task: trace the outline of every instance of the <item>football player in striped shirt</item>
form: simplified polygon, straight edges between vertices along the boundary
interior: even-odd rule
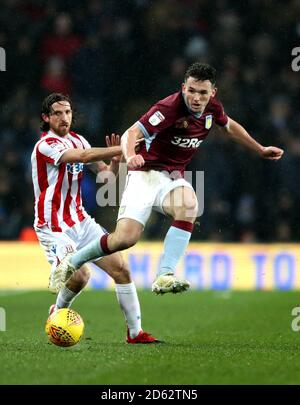
[[[73,119],[72,103],[69,97],[59,93],[52,93],[43,102],[41,115],[43,132],[40,139],[34,147],[31,158],[32,166],[32,175],[35,198],[35,216],[34,229],[47,258],[52,267],[49,282],[49,291],[58,292],[56,303],[50,307],[50,312],[70,306],[76,297],[88,282],[90,275],[88,264],[83,264],[74,275],[69,274],[67,283],[60,288],[54,282],[55,269],[67,253],[71,253],[87,246],[93,241],[101,238],[107,232],[89,216],[82,205],[81,192],[81,183],[83,175],[83,168],[85,164],[96,173],[106,170],[117,173],[122,153],[119,136],[113,134],[105,139],[108,147],[102,148],[92,147],[83,136],[71,131]],[[128,343],[155,343],[160,341],[142,330],[140,306],[135,286],[131,278],[129,269],[121,254],[117,252],[102,258],[93,258],[93,262],[113,278],[116,286],[116,294],[127,324],[127,335],[126,339]],[[110,165],[106,165],[102,159],[111,159]]]

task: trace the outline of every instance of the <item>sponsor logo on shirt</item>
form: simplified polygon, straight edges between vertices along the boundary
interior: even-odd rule
[[[203,141],[203,139],[193,138],[183,138],[175,136],[174,136],[172,140],[171,141],[172,144],[183,148],[198,148]]]
[[[156,111],[149,119],[149,123],[153,126],[157,126],[157,125],[165,120],[165,118],[163,114],[159,111]]]
[[[75,174],[77,174],[83,171],[84,164],[82,163],[67,163],[67,165],[66,167],[68,172],[74,175]]]
[[[212,115],[207,115],[205,118],[205,127],[206,129],[210,129],[212,125]]]

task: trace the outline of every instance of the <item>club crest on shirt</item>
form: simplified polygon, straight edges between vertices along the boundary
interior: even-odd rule
[[[157,126],[157,125],[165,120],[165,118],[163,114],[159,111],[156,111],[149,119],[149,123],[153,126]]]
[[[205,127],[206,129],[210,129],[212,125],[212,115],[207,115],[205,118]]]

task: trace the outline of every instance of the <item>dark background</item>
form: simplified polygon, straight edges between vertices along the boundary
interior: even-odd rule
[[[83,135],[95,146],[104,146],[104,135],[114,132],[121,134],[155,102],[179,89],[187,66],[196,61],[208,62],[218,70],[218,97],[222,102],[228,115],[239,122],[262,144],[282,147],[285,151],[284,157],[278,162],[265,161],[213,131],[208,140],[203,143],[188,169],[205,171],[205,213],[196,224],[193,239],[214,241],[270,242],[274,241],[287,242],[300,240],[299,213],[300,188],[297,179],[300,168],[300,121],[299,104],[300,72],[294,72],[291,67],[293,48],[300,45],[300,1],[252,0],[248,1],[210,0],[135,0],[39,1],[1,0],[0,17],[0,46],[6,50],[7,63],[6,72],[0,72],[1,105],[0,110],[0,240],[24,239],[33,222],[33,195],[30,160],[32,149],[39,136],[39,114],[43,97],[54,91],[68,93],[73,98],[78,114],[75,130]],[[95,200],[96,184],[93,176],[87,175],[84,184],[85,205],[90,213],[109,229],[113,229],[117,210],[97,207]],[[169,221],[154,213],[145,231],[144,238],[161,239]]]

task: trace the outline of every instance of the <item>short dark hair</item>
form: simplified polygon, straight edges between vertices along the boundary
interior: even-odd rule
[[[74,124],[75,120],[74,119],[74,113],[73,109],[72,102],[69,96],[61,93],[52,93],[46,97],[43,101],[41,111],[41,130],[45,131],[49,131],[50,128],[49,123],[45,122],[42,117],[42,114],[49,115],[51,112],[51,108],[54,103],[62,101],[68,101],[70,105],[73,112],[72,124]]]
[[[216,83],[216,69],[209,65],[205,63],[196,62],[188,67],[184,77],[184,81],[186,82],[189,77],[193,77],[194,78],[198,81],[202,81],[209,80],[214,86]]]

